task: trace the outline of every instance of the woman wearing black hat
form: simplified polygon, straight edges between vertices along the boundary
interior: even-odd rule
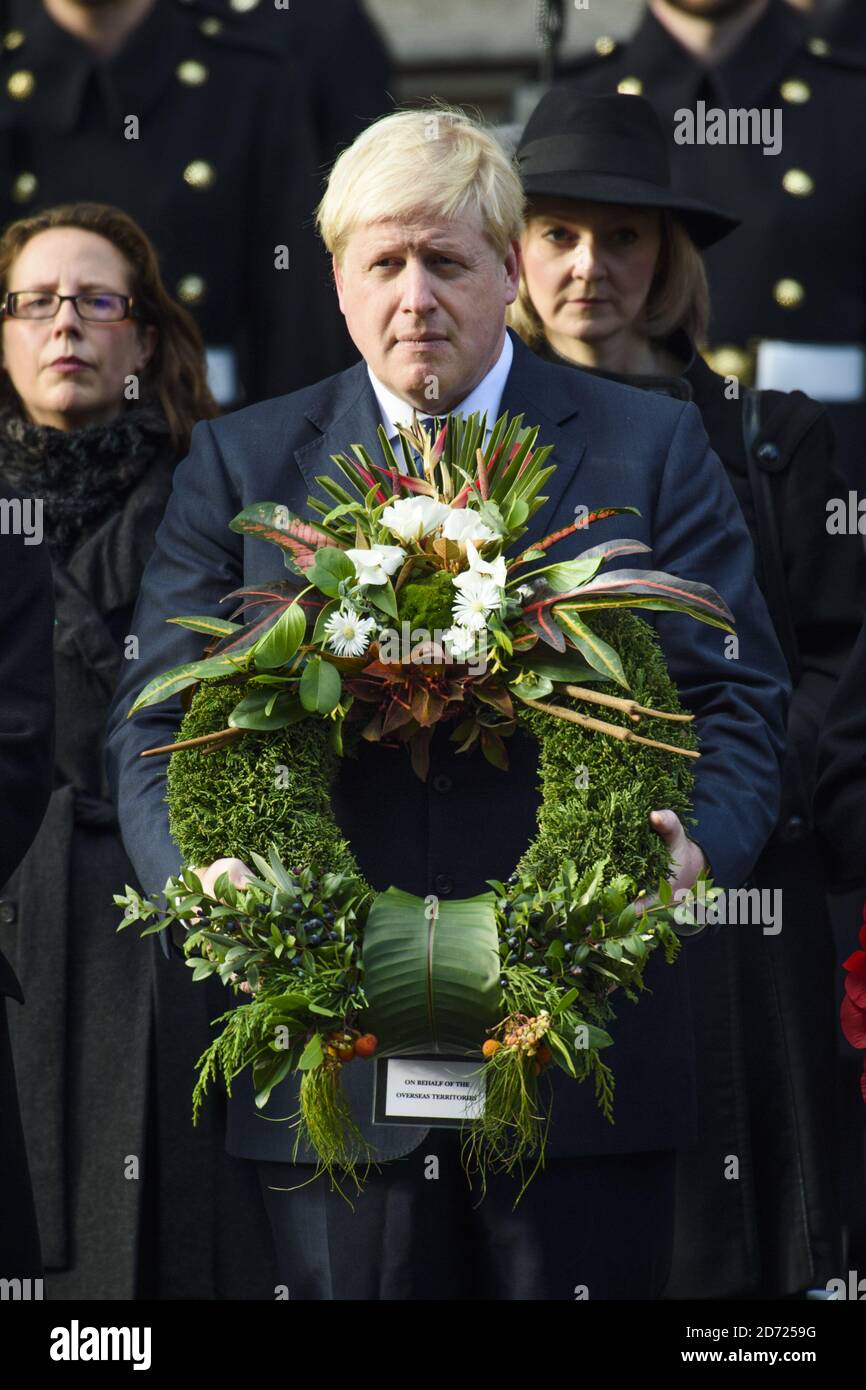
[[[688,958],[695,1013],[702,1142],[679,1158],[675,1249],[668,1297],[783,1296],[826,1283],[840,1265],[834,947],[810,811],[818,730],[862,618],[866,588],[863,551],[856,536],[828,535],[826,500],[844,495],[842,479],[832,461],[832,433],[824,408],[800,393],[752,392],[710,370],[697,353],[710,313],[701,250],[734,228],[735,220],[671,188],[664,132],[649,102],[634,96],[588,96],[560,86],[549,91],[531,116],[516,153],[528,199],[521,290],[509,320],[528,344],[550,360],[696,403],[743,511],[756,549],[756,570],[794,683],[780,822],[749,880],[761,892],[761,913],[701,944]]]

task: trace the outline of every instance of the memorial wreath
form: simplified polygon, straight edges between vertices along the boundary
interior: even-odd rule
[[[535,1172],[542,1162],[550,1115],[538,1083],[552,1064],[579,1082],[592,1075],[598,1105],[613,1118],[613,1073],[601,1054],[611,1045],[612,989],[636,1002],[650,955],[658,946],[672,963],[690,919],[665,880],[671,856],[648,822],[651,809],[672,808],[687,825],[697,741],[651,626],[626,608],[677,611],[730,631],[733,616],[714,589],[649,569],[601,569],[607,562],[650,549],[639,540],[609,539],[573,558],[550,562],[549,548],[599,520],[634,508],[597,510],[509,557],[542,502],[550,447],[536,447],[538,430],[503,414],[484,447],[484,417],[399,429],[403,469],[380,428],[381,463],[360,444],[333,459],[343,480],[317,479],[329,502],[310,497],[306,519],[271,501],[245,508],[229,526],[280,547],[288,576],[226,595],[239,603],[231,618],[180,616],[167,620],[210,637],[203,658],[159,675],[141,691],[129,714],[181,692],[186,711],[174,743],[142,755],[172,754],[166,779],[170,827],[185,863],[156,902],[129,887],[113,900],[146,935],[180,924],[193,981],[215,975],[244,999],[214,1022],[221,1031],[197,1063],[193,1118],[218,1072],[226,1083],[250,1066],[260,1109],[287,1075],[300,1072],[299,1111],[288,1120],[317,1153],[320,1171],[357,1173],[372,1155],[340,1089],[340,1072],[356,1058],[434,1055],[475,1059],[478,1074],[463,1123],[466,1169]],[[541,799],[537,834],[507,879],[474,898],[450,901],[369,885],[333,815],[330,791],[341,762],[364,740],[405,744],[417,777],[427,777],[431,740],[438,727],[466,755],[482,755],[508,776],[508,741],[518,730],[538,740]],[[206,894],[194,866],[237,855],[257,871],[241,888],[222,876]],[[382,836],[393,833],[388,814],[380,817]]]

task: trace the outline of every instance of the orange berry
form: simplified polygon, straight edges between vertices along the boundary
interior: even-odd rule
[[[538,1050],[538,1057],[541,1063],[545,1066],[550,1065],[553,1061],[553,1055],[550,1047],[546,1044],[542,1044]]]
[[[482,1055],[488,1058],[491,1057],[501,1048],[502,1044],[497,1039],[487,1039],[482,1046]]]
[[[354,1045],[354,1054],[359,1057],[366,1058],[372,1056],[378,1045],[378,1040],[376,1036],[370,1032],[359,1037]]]

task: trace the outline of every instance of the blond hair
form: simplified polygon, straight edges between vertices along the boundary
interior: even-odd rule
[[[661,248],[658,268],[637,324],[649,339],[664,340],[677,328],[682,328],[699,344],[704,341],[709,317],[709,290],[703,259],[691,236],[675,214],[662,209],[661,224]],[[529,294],[522,264],[517,298],[507,311],[507,321],[528,346],[535,348],[545,339],[545,330]],[[534,208],[530,201],[526,214],[526,224],[533,215]]]
[[[524,195],[515,163],[490,131],[460,108],[438,104],[428,109],[399,110],[372,123],[338,157],[329,176],[326,191],[316,211],[317,228],[329,252],[341,263],[350,234],[360,225],[387,220],[409,221],[418,214],[439,219],[458,218],[476,210],[488,239],[504,257],[511,241],[519,238],[523,222]]]

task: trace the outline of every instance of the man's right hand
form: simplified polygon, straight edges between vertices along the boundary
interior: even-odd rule
[[[198,877],[205,893],[212,897],[215,896],[214,887],[217,880],[223,873],[227,873],[230,881],[233,885],[240,888],[253,876],[253,872],[242,860],[232,857],[218,859],[206,867],[201,869],[191,866],[193,871]],[[200,909],[196,909],[196,916],[200,915]]]

